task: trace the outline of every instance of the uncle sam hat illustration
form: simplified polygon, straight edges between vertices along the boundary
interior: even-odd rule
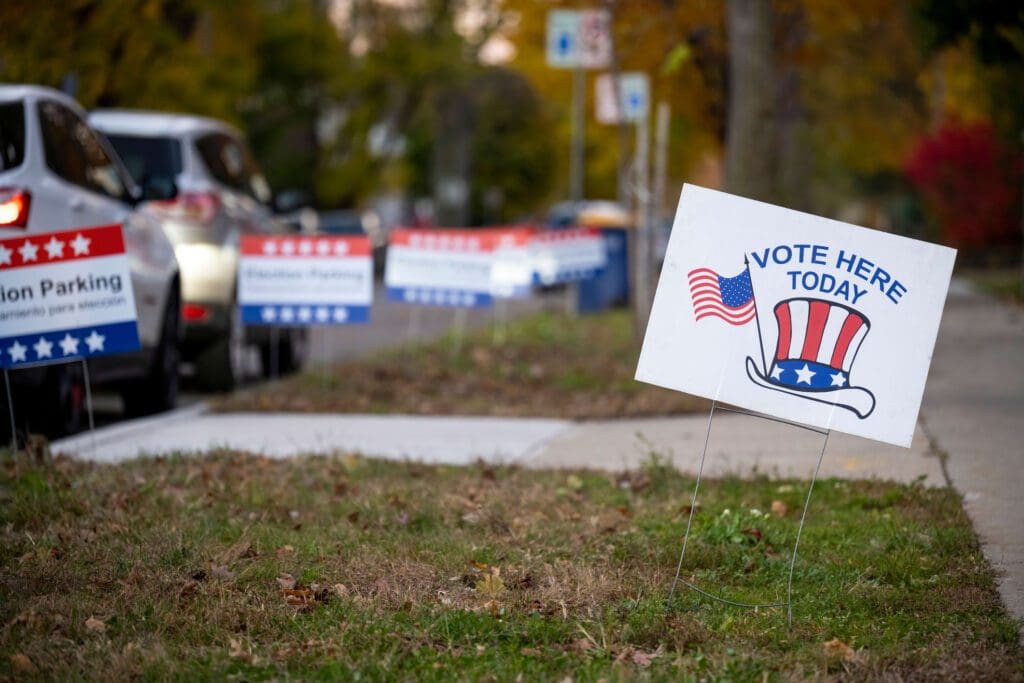
[[[850,373],[858,351],[870,328],[870,323],[861,313],[838,303],[808,298],[792,298],[778,303],[774,310],[778,328],[778,343],[768,371],[765,375],[752,358],[747,358],[747,373],[751,380],[762,387],[848,409],[864,420],[875,408],[875,397],[867,388],[850,386]]]

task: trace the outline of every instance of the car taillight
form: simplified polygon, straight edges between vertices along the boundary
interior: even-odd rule
[[[0,188],[0,227],[14,227],[23,228],[27,227],[29,213],[31,202],[31,196],[28,191],[20,188]]]
[[[187,304],[182,307],[182,316],[185,321],[190,322],[207,322],[212,316],[212,311],[208,307],[196,304]]]
[[[159,211],[169,216],[204,225],[212,224],[220,204],[220,198],[216,193],[204,192],[185,192],[170,200],[152,202],[152,206]]]

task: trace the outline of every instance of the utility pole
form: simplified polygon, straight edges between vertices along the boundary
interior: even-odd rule
[[[584,69],[580,64],[574,68],[573,75],[572,106],[572,125],[570,159],[569,199],[575,202],[581,201],[584,196],[584,155],[585,133],[585,99],[586,75]]]
[[[637,339],[643,338],[650,309],[651,297],[650,280],[651,261],[649,213],[651,198],[649,172],[649,117],[646,113],[636,120],[635,180],[635,245],[634,312],[635,331]]]

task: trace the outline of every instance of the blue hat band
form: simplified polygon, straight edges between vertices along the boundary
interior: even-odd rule
[[[820,363],[798,359],[789,359],[774,362],[768,377],[768,381],[776,385],[794,389],[813,390],[831,390],[849,387],[849,375],[842,370]]]

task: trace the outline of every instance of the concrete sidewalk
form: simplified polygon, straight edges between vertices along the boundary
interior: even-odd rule
[[[359,452],[371,457],[466,465],[478,459],[544,468],[579,467],[614,470],[637,467],[654,453],[671,460],[683,471],[696,472],[707,428],[708,416],[582,422],[542,419],[373,415],[248,414],[209,414],[201,405],[162,416],[116,425],[52,443],[52,450],[100,462],[116,462],[142,455],[164,455],[177,452],[202,452],[217,448],[230,448],[279,457],[318,453]],[[767,420],[721,412],[715,416],[704,473],[710,476],[765,474],[776,477],[810,477],[824,440],[820,433]],[[842,434],[832,434],[820,475],[824,477],[873,478],[910,482],[921,479],[930,486],[945,485],[940,460],[930,453],[926,436],[919,431],[909,451]]]

